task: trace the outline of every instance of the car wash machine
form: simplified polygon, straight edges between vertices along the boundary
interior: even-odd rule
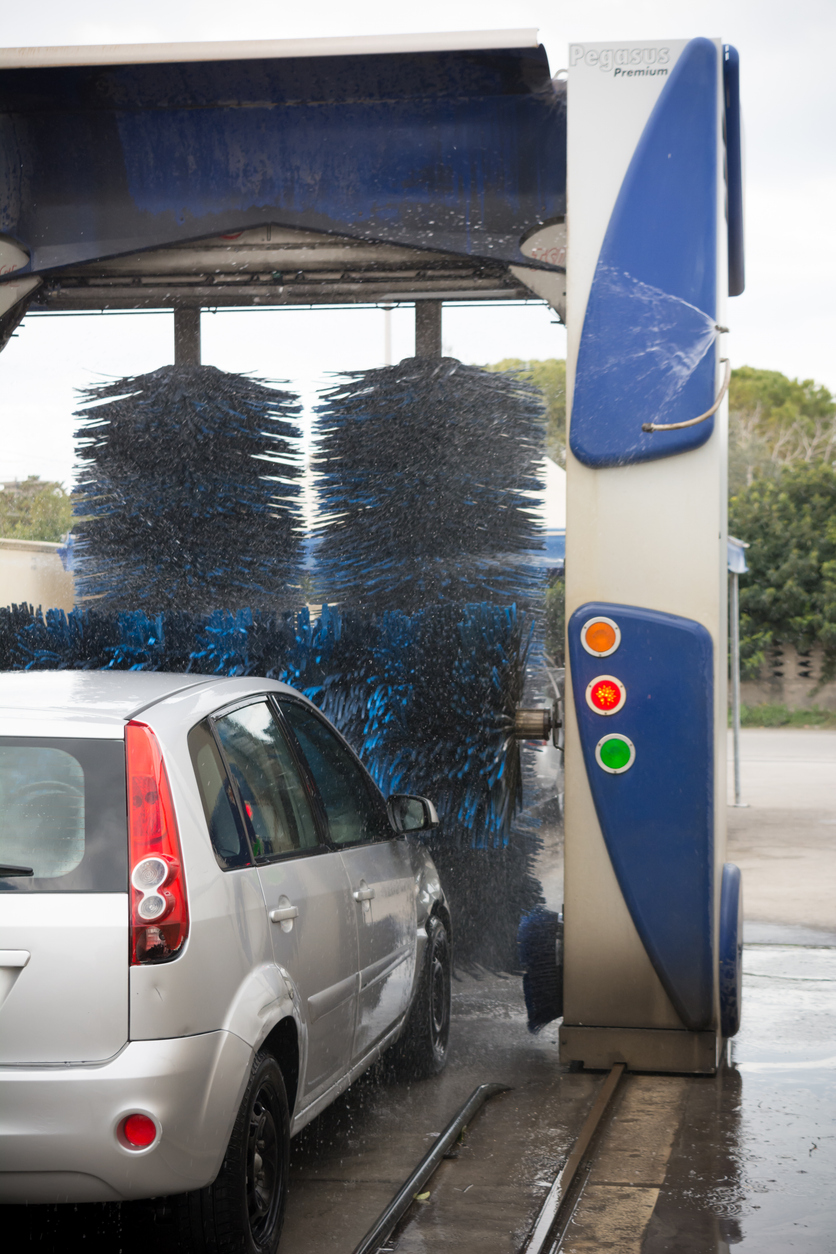
[[[623,1061],[633,1069],[712,1073],[740,1020],[741,876],[725,859],[726,611],[726,394],[729,377],[726,298],[743,290],[741,159],[737,53],[717,40],[572,44],[567,72],[554,78],[533,31],[504,31],[476,35],[0,51],[0,347],[30,308],[43,311],[174,308],[177,361],[199,362],[199,309],[229,306],[415,302],[420,356],[439,355],[442,301],[545,299],[568,326],[567,680],[565,698],[565,918],[561,1059],[599,1068]]]

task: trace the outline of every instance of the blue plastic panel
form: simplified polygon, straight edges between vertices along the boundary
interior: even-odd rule
[[[713,646],[708,632],[699,624],[685,618],[622,605],[599,602],[584,605],[571,616],[568,631],[573,695],[584,758],[597,814],[620,888],[641,939],[667,993],[685,1025],[694,1030],[711,1026],[713,1000],[712,926],[713,908]],[[596,614],[612,619],[621,628],[620,646],[606,658],[589,655],[581,644],[581,627]],[[626,700],[619,713],[602,716],[588,707],[585,696],[588,684],[599,675],[616,676],[626,687]],[[624,735],[635,744],[634,764],[621,774],[606,773],[596,761],[595,746],[608,732]]]
[[[729,296],[741,295],[745,288],[742,146],[739,86],[739,54],[732,45],[724,45],[723,69],[725,118],[727,202]]]
[[[739,868],[731,863],[726,863],[723,868],[720,903],[718,968],[721,1034],[725,1039],[736,1035],[740,1028],[742,997],[743,909],[742,880]]]
[[[713,418],[685,431],[642,433],[642,422],[678,422],[698,416],[712,406],[715,388],[717,129],[718,50],[708,39],[694,39],[685,47],[649,118],[623,182],[605,236],[591,288],[579,350],[571,415],[570,445],[576,457],[592,467],[623,465],[678,454],[703,444],[713,431]]]
[[[0,229],[32,251],[32,269],[38,271],[271,223],[528,265],[518,242],[532,226],[565,213],[566,119],[564,102],[552,89],[546,52],[542,48],[147,65],[6,70],[0,73]]]

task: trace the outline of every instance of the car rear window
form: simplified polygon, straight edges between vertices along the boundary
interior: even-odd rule
[[[108,740],[17,738],[1,737],[0,742],[0,865],[33,869],[32,876],[0,874],[0,892],[127,892],[127,833],[124,741]]]
[[[252,859],[226,770],[207,721],[197,725],[189,732],[188,741],[214,854],[222,869],[229,870],[251,865]]]

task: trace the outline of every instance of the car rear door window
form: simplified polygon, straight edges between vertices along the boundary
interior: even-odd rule
[[[246,705],[216,719],[215,726],[248,822],[254,856],[259,860],[310,850],[319,846],[320,841],[312,809],[289,745],[267,700]]]
[[[321,718],[301,703],[281,700],[280,707],[298,740],[318,787],[328,821],[330,838],[334,844],[341,846],[363,843],[393,835],[382,799],[371,787],[362,769],[344,745]]]
[[[127,833],[124,741],[109,740],[20,738],[0,738],[0,864],[11,867],[32,868],[33,875],[0,875],[0,892],[127,892]]]
[[[224,869],[228,870],[252,864],[252,857],[226,769],[222,761],[218,747],[208,721],[191,728],[188,742],[212,846],[217,860]]]

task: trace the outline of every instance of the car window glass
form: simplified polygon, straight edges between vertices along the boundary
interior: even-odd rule
[[[0,892],[125,892],[127,885],[127,846],[124,742],[70,739],[10,738],[0,740],[0,863],[14,867],[31,868],[33,875],[0,877]]]
[[[0,856],[4,863],[31,866],[39,878],[56,878],[66,875],[79,865],[84,855],[85,843],[85,815],[84,774],[78,759],[58,748],[2,746],[0,750],[0,812],[3,816],[0,832]]]
[[[315,847],[319,842],[312,811],[288,744],[267,702],[257,702],[238,709],[216,721],[216,727],[248,821],[254,854],[258,858],[267,858]]]
[[[251,864],[251,856],[226,770],[223,764],[213,735],[207,724],[201,723],[189,732],[188,742],[212,846],[217,860],[225,870]]]
[[[328,820],[331,840],[338,845],[353,844],[393,836],[382,800],[373,794],[362,771],[336,736],[324,722],[307,708],[295,702],[281,702],[281,708],[298,739],[318,786]]]

